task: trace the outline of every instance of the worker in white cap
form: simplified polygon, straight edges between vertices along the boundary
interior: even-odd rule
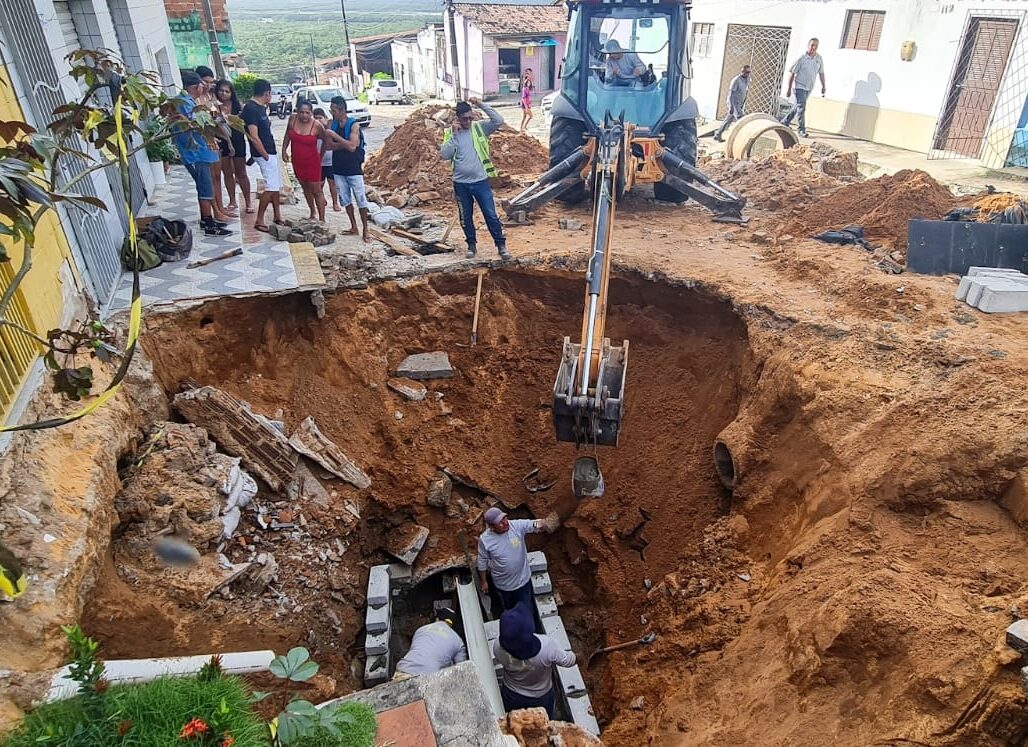
[[[553,532],[559,523],[555,514],[545,520],[509,520],[504,512],[498,507],[491,507],[483,516],[487,528],[479,537],[477,566],[481,591],[485,594],[489,593],[489,574],[499,595],[504,610],[513,609],[520,601],[524,601],[529,609],[533,609],[533,600],[530,571],[525,538],[530,533]]]

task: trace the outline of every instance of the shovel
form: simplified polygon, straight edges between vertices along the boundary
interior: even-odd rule
[[[615,651],[624,649],[639,645],[648,645],[654,642],[657,637],[656,633],[650,632],[638,639],[606,647],[600,648],[591,654],[587,661],[587,668],[591,667],[593,662],[597,656]]]

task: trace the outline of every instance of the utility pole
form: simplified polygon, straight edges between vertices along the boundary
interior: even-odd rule
[[[455,31],[455,11],[452,0],[446,0],[448,28],[449,28],[451,65],[453,69],[453,81],[455,101],[459,101],[463,100],[463,92],[460,83],[460,79],[458,65],[458,52]]]
[[[311,33],[310,36],[311,53],[312,61],[312,69],[315,86],[319,84],[318,78],[316,62],[315,50],[313,33]]]
[[[214,69],[219,79],[226,79],[226,75],[224,66],[220,51],[220,47],[214,22],[211,0],[202,0],[202,5],[209,38]]]
[[[344,29],[344,36],[348,61],[350,93],[356,96],[355,86],[354,84],[356,72],[356,54],[352,51],[350,39],[348,23],[345,6],[345,0],[340,0]]]

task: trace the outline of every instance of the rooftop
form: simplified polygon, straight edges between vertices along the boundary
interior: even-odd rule
[[[549,5],[520,5],[498,4],[458,3],[454,5],[455,10],[486,34],[494,36],[511,35],[552,34],[565,32],[567,28],[567,15],[563,6]]]

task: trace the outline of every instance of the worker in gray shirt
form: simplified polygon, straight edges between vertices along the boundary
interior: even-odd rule
[[[506,711],[538,707],[544,708],[551,719],[555,718],[555,695],[553,687],[553,666],[572,667],[577,663],[573,652],[563,649],[556,640],[546,635],[535,633],[533,613],[524,603],[519,603],[516,607],[503,613],[500,618],[499,637],[493,648],[493,654],[502,669],[501,697]]]
[[[734,77],[730,84],[727,100],[728,111],[724,120],[715,135],[714,139],[719,142],[723,142],[723,134],[732,123],[742,118],[744,114],[744,109],[750,82],[751,69],[750,65],[744,65],[740,74]]]
[[[407,653],[397,664],[393,679],[397,680],[412,676],[431,674],[468,659],[466,648],[463,640],[455,629],[457,617],[455,610],[444,608],[436,611],[437,621],[418,628],[413,637],[410,648]]]
[[[489,136],[503,124],[503,118],[494,110],[473,97],[467,102],[458,102],[456,106],[456,126],[446,129],[440,152],[442,159],[450,161],[452,166],[454,190],[458,205],[460,222],[467,242],[467,258],[474,258],[477,250],[476,233],[473,218],[473,207],[477,201],[501,259],[510,259],[501,223],[496,211],[494,197],[488,179],[498,175],[489,153]],[[475,121],[472,105],[478,106],[488,117],[488,122]]]
[[[477,566],[481,592],[489,595],[488,573],[501,599],[503,610],[511,609],[521,600],[532,610],[533,600],[530,568],[525,540],[527,534],[541,532],[553,532],[559,522],[556,514],[552,514],[545,520],[509,520],[504,512],[498,507],[491,507],[483,515],[487,528],[479,537]]]
[[[795,85],[795,103],[781,123],[790,126],[794,116],[798,116],[799,134],[804,137],[808,136],[805,117],[807,101],[818,77],[820,78],[822,97],[826,92],[826,87],[823,60],[818,53],[819,41],[816,37],[809,41],[806,53],[797,60],[791,68],[786,96],[791,98]]]

